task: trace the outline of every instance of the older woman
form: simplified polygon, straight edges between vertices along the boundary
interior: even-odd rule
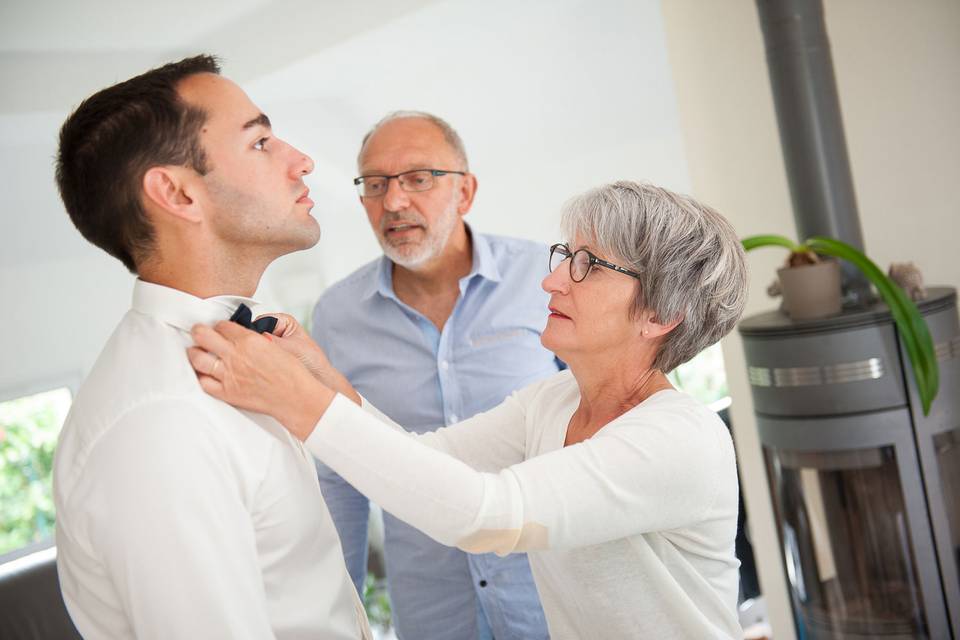
[[[646,184],[619,182],[589,191],[568,203],[562,222],[567,242],[550,247],[550,272],[542,284],[551,297],[542,343],[569,364],[569,370],[513,394],[495,409],[434,433],[409,435],[362,400],[288,316],[282,316],[275,334],[264,338],[230,323],[195,328],[190,358],[206,391],[235,405],[274,416],[314,454],[385,509],[443,543],[476,553],[527,551],[553,638],[742,638],[735,611],[739,568],[734,553],[738,490],[733,445],[717,415],[671,386],[665,374],[729,332],[742,312],[747,277],[743,251],[730,225],[717,212],[686,197]]]

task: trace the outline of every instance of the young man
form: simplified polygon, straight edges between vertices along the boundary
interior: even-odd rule
[[[328,638],[357,640],[369,636],[365,615],[346,570],[332,520],[322,500],[310,456],[276,422],[264,416],[239,411],[203,393],[186,357],[192,325],[229,318],[255,291],[265,267],[278,256],[314,245],[320,235],[303,177],[313,170],[312,159],[271,134],[270,122],[237,85],[221,76],[214,58],[199,56],[166,65],[104,90],[84,101],[62,126],[56,178],[67,211],[80,233],[137,273],[132,306],[110,338],[76,398],[60,438],[54,471],[59,576],[66,605],[82,636],[102,638]]]
[[[539,284],[547,272],[547,247],[531,242],[480,234],[467,228],[462,217],[470,210],[477,187],[460,136],[442,119],[421,112],[399,112],[386,116],[364,138],[358,160],[360,200],[385,255],[332,286],[316,303],[312,336],[360,393],[400,424],[419,432],[431,431],[494,407],[513,391],[557,372],[559,363],[540,343],[548,299]],[[526,556],[471,555],[442,545],[390,515],[384,513],[388,585],[398,634],[402,640],[534,639],[547,637],[546,625]],[[359,590],[366,574],[368,501],[326,467],[320,467],[321,488],[338,528],[350,573]]]

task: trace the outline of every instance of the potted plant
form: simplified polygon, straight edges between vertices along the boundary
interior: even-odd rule
[[[939,370],[932,339],[925,320],[914,303],[899,286],[890,279],[876,264],[857,249],[839,240],[823,237],[813,237],[800,244],[780,235],[755,235],[741,240],[746,251],[767,246],[781,246],[791,251],[788,265],[780,272],[806,268],[811,264],[822,264],[835,261],[821,261],[817,256],[826,256],[847,261],[859,269],[875,288],[890,310],[897,329],[908,355],[925,415],[929,414],[930,407],[937,393],[939,384]],[[840,270],[836,269],[838,286]],[[781,273],[781,287],[785,278]]]
[[[779,293],[782,298],[782,309],[792,318],[796,320],[815,319],[842,313],[842,288],[840,267],[837,260],[830,258],[823,259],[813,250],[803,247],[792,249],[784,266],[777,271]]]

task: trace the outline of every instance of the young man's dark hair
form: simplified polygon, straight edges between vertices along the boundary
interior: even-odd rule
[[[98,92],[83,102],[68,118],[61,129],[56,169],[56,179],[62,200],[75,226],[87,240],[122,261],[131,272],[137,273],[137,265],[149,252],[153,243],[153,228],[148,219],[141,200],[143,175],[151,167],[161,165],[187,166],[204,175],[209,169],[198,135],[207,117],[203,111],[185,103],[177,94],[177,84],[188,76],[200,73],[220,74],[219,64],[212,55],[198,55],[157,68]]]

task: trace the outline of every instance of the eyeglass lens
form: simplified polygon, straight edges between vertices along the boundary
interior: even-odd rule
[[[586,277],[591,265],[590,256],[586,250],[581,249],[573,253],[571,264],[569,266],[571,278],[576,282],[580,282]],[[565,259],[572,257],[569,251],[564,245],[557,245],[551,250],[550,271],[553,272]]]
[[[434,178],[430,170],[419,170],[402,174],[396,177],[402,190],[408,192],[416,192],[430,190],[433,186]],[[365,177],[359,187],[363,197],[375,197],[384,195],[388,191],[389,178],[378,176]]]

